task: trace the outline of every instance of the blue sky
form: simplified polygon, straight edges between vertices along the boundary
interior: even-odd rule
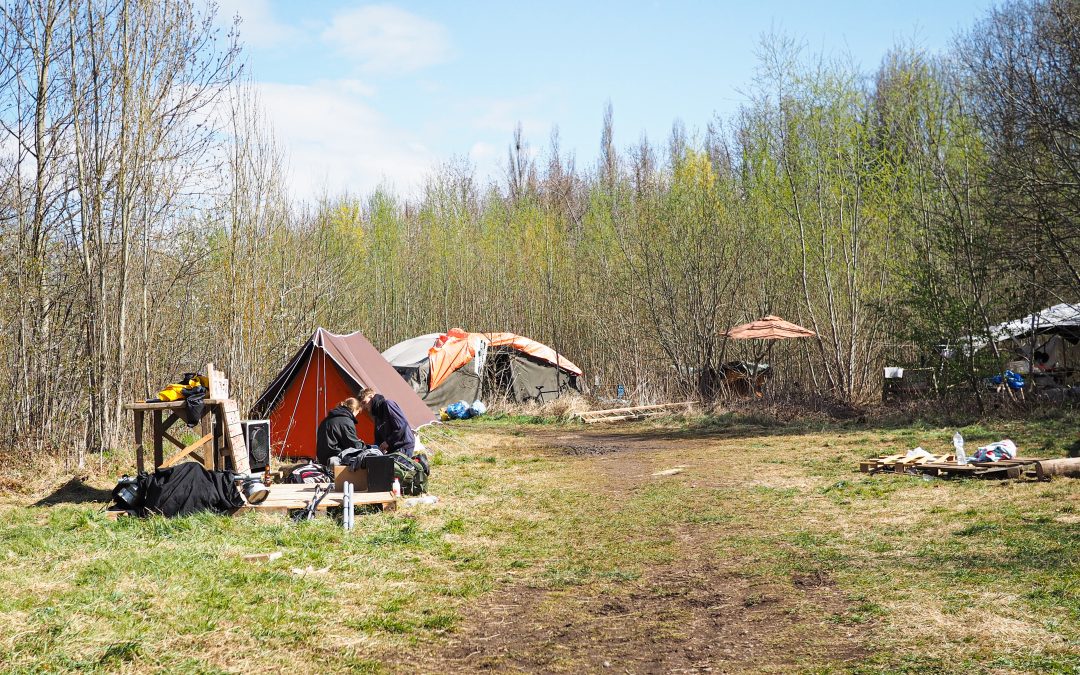
[[[645,136],[662,143],[677,118],[692,131],[738,109],[756,68],[755,50],[762,35],[774,30],[800,39],[810,51],[839,56],[847,53],[866,70],[873,69],[891,46],[901,40],[935,51],[946,48],[956,30],[967,28],[992,5],[984,0],[946,0],[801,2],[787,1],[735,2],[404,2],[375,4],[352,1],[219,0],[221,23],[240,15],[240,31],[263,104],[289,160],[293,194],[302,197],[343,190],[364,195],[380,184],[414,195],[434,166],[453,157],[468,158],[482,177],[499,177],[515,125],[520,121],[530,146],[538,151],[547,147],[553,127],[558,127],[563,150],[574,154],[579,167],[592,166],[598,153],[603,107],[609,99],[613,106],[616,145],[625,148]]]

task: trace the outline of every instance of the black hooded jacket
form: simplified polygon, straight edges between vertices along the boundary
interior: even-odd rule
[[[331,457],[337,456],[343,451],[363,445],[356,435],[356,419],[350,409],[344,406],[337,406],[329,412],[327,416],[319,425],[317,436],[316,458],[319,464],[327,465]]]
[[[376,394],[371,401],[370,414],[374,423],[374,443],[380,446],[385,442],[388,446],[386,453],[399,452],[411,457],[413,453],[415,444],[415,436],[403,412],[396,402],[387,399],[380,394]]]

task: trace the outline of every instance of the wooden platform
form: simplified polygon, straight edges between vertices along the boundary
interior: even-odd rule
[[[289,511],[306,507],[315,492],[316,484],[275,484],[270,487],[270,496],[261,504],[244,506],[236,512],[253,511],[268,513],[285,513]],[[354,504],[358,506],[365,505],[379,505],[385,510],[393,510],[396,506],[396,500],[390,492],[355,492],[354,497]],[[344,494],[339,491],[332,491],[317,505],[317,510],[323,512],[327,509],[340,507]]]
[[[577,417],[587,424],[633,420],[688,411],[691,406],[690,402],[673,403],[588,411],[577,413]]]
[[[254,505],[249,504],[234,511],[231,515],[252,511],[263,513],[286,515],[290,511],[305,508],[315,493],[316,484],[274,484],[269,487],[270,495],[262,503]],[[381,506],[383,510],[395,510],[397,501],[390,492],[355,492],[353,501],[355,506]],[[317,511],[324,514],[328,508],[341,508],[343,492],[332,491],[317,505]],[[113,519],[125,515],[135,515],[132,511],[113,508],[105,512]]]
[[[903,454],[859,462],[860,471],[873,474],[882,472],[927,474],[932,476],[951,477],[995,478],[1002,479],[1020,478],[1028,468],[1034,469],[1034,465],[1041,460],[1037,458],[1024,458],[1006,459],[995,462],[969,462],[963,465],[956,463],[951,455],[931,458],[923,458],[910,462],[903,462]]]

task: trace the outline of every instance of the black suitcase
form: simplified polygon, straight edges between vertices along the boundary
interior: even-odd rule
[[[394,478],[394,461],[392,457],[386,456],[369,456],[362,459],[362,467],[367,470],[367,492],[387,492],[391,491]]]

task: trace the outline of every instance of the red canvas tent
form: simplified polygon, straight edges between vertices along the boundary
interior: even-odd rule
[[[371,387],[398,404],[414,429],[435,421],[434,415],[422,400],[360,332],[340,336],[319,327],[271,383],[253,407],[251,417],[270,419],[272,450],[277,457],[315,458],[317,428],[328,412],[344,399],[355,395],[361,388]],[[362,414],[356,426],[359,438],[369,443],[373,441],[373,422]]]

